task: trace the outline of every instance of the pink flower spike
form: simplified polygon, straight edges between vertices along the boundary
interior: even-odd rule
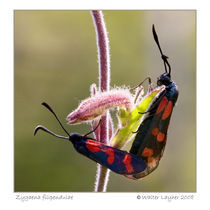
[[[69,124],[76,124],[78,123],[90,121],[102,115],[108,110],[118,107],[126,108],[128,110],[132,109],[134,100],[132,95],[131,94],[128,89],[113,89],[113,90],[105,92],[98,92],[93,96],[82,101],[78,108],[69,114],[66,118]]]

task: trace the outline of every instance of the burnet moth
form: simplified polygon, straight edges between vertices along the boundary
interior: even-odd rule
[[[127,176],[130,178],[138,179],[146,176],[156,169],[163,154],[165,148],[167,137],[168,128],[172,112],[178,97],[178,90],[176,85],[171,79],[171,68],[168,62],[168,57],[163,54],[159,42],[158,37],[156,33],[154,24],[152,28],[154,39],[160,51],[162,60],[163,60],[165,69],[165,73],[161,74],[157,81],[157,86],[165,85],[165,88],[159,96],[154,100],[150,106],[149,110],[145,114],[146,116],[140,125],[136,133],[137,133],[134,140],[130,150],[130,153],[138,157],[139,159],[144,160],[147,165],[146,169],[139,173]],[[148,77],[150,84],[152,80]]]
[[[35,136],[38,130],[42,130],[56,137],[68,140],[72,143],[76,151],[93,160],[102,165],[119,174],[128,174],[126,175],[138,173],[142,171],[147,167],[145,162],[134,155],[122,150],[103,144],[92,138],[87,136],[94,131],[92,131],[87,134],[83,136],[77,133],[73,133],[69,134],[61,123],[61,122],[53,110],[47,103],[43,102],[42,105],[46,107],[55,117],[64,131],[67,135],[68,136],[61,136],[54,133],[43,126],[40,125],[36,127],[34,131]]]

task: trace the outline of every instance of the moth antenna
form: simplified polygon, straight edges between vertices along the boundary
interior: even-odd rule
[[[48,133],[53,136],[60,138],[69,140],[69,137],[67,137],[56,134],[45,127],[41,125],[39,125],[35,128],[34,133],[34,137],[38,131],[39,130],[43,130],[43,131]]]
[[[169,70],[168,71],[170,77],[171,74],[171,67],[167,59],[168,59],[168,57],[162,53],[162,50],[160,46],[159,41],[157,34],[155,30],[155,27],[153,23],[152,28],[153,36],[156,43],[158,47],[161,54],[161,57],[164,63],[164,65],[166,73],[167,73],[167,69],[166,65],[167,65]]]
[[[45,102],[43,102],[42,105],[46,107],[55,117],[58,122],[67,135],[70,137],[70,135],[67,130],[66,130],[57,116],[54,111],[50,106],[51,105],[49,105]]]

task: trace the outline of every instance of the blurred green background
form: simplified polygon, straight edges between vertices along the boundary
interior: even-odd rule
[[[43,132],[38,133],[36,137],[33,136],[33,131],[36,125],[41,124],[59,134],[64,134],[49,111],[40,105],[43,101],[48,102],[54,109],[65,125],[65,117],[77,107],[79,102],[90,95],[89,88],[92,83],[98,84],[98,74],[97,53],[95,32],[90,11],[18,11],[14,11],[14,76],[15,100],[14,167],[15,191],[29,192],[93,192],[96,170],[96,163],[77,153],[69,142],[55,138]],[[103,11],[110,41],[111,61],[111,87],[126,85],[135,86],[147,76],[151,76],[155,85],[156,79],[165,70],[157,47],[153,39],[151,28],[155,24],[163,52],[169,56],[169,61],[172,67],[172,79],[177,83],[180,93],[171,121],[166,148],[159,166],[154,172],[144,179],[137,181],[131,180],[111,172],[107,192],[196,192],[196,11],[152,11]],[[69,132],[87,133],[91,128],[87,125],[66,126]]]

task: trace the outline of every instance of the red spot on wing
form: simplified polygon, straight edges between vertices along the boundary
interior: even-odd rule
[[[167,119],[170,115],[172,111],[173,107],[173,105],[172,101],[169,101],[169,102],[166,107],[162,116],[162,120],[163,120]]]
[[[148,161],[147,164],[148,162],[148,167],[151,169],[155,168],[157,166],[158,162],[156,158],[152,157],[148,157]]]
[[[124,157],[123,162],[125,164],[126,170],[130,173],[134,171],[133,168],[132,163],[131,165],[132,157],[128,154],[127,153]]]
[[[153,155],[153,149],[145,147],[142,153],[143,158],[144,157],[148,157]]]
[[[94,140],[87,139],[86,146],[88,150],[95,153],[95,152],[99,152],[101,149],[97,146],[100,145],[100,142],[92,141]]]
[[[102,151],[106,153],[108,156],[107,161],[109,165],[110,163],[110,165],[114,162],[115,156],[114,150],[112,148],[108,148],[106,149],[102,149]]]
[[[158,114],[163,111],[166,106],[168,101],[166,97],[164,96],[161,101],[156,112],[156,114]]]
[[[158,128],[154,128],[152,131],[152,134],[155,136],[157,136],[157,140],[158,142],[162,142],[165,138],[165,134],[161,132],[160,132]],[[145,152],[146,155],[148,153],[148,149],[145,148],[146,150],[142,152]]]
[[[157,140],[158,142],[162,142],[165,138],[165,134],[161,132],[159,132],[157,136]]]
[[[157,136],[159,132],[159,129],[158,128],[154,128],[152,131],[152,134],[155,136]]]

